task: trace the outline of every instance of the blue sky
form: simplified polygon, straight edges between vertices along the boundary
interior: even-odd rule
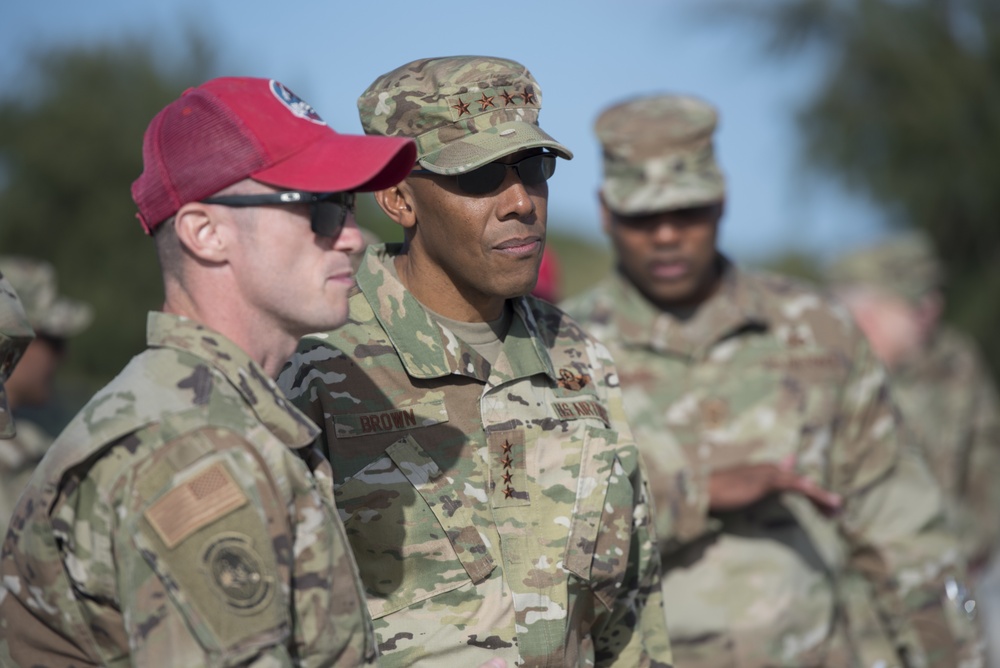
[[[575,152],[575,160],[561,164],[550,188],[550,219],[556,228],[601,240],[595,199],[600,177],[600,154],[590,127],[602,108],[621,99],[650,92],[682,92],[700,96],[719,106],[721,120],[716,149],[730,188],[722,241],[725,250],[740,260],[754,261],[784,250],[797,249],[827,257],[884,235],[884,216],[828,179],[807,174],[801,162],[793,112],[821,77],[821,54],[812,53],[778,61],[762,55],[757,27],[736,21],[710,22],[696,12],[705,0],[537,0],[533,2],[405,2],[218,0],[90,0],[44,0],[6,4],[0,28],[0,80],[9,86],[31,48],[141,36],[167,57],[183,46],[183,26],[194,25],[209,37],[221,60],[221,74],[264,76],[279,79],[311,104],[340,132],[360,132],[354,101],[376,76],[418,57],[463,54],[498,55],[525,63],[540,83],[544,96],[541,125]]]

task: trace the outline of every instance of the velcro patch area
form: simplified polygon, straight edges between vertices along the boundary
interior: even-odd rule
[[[167,548],[171,549],[197,530],[247,503],[248,499],[222,463],[217,463],[169,492],[150,506],[144,516]]]

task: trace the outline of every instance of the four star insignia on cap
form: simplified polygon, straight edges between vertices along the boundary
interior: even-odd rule
[[[493,101],[495,96],[487,96],[484,92],[479,100],[475,100],[480,103],[480,111],[484,111],[490,107],[496,107],[496,105]]]
[[[502,99],[505,107],[513,105],[517,106],[518,97],[523,101],[523,106],[537,104],[536,95],[526,86],[523,93],[514,92],[512,93],[505,90],[493,90],[494,95],[487,95],[487,91],[482,91],[481,97],[467,102],[457,97],[457,103],[449,107],[456,110],[459,118],[466,114],[473,115],[470,104],[479,103],[477,114],[492,109],[498,109],[498,105],[494,101],[498,93]]]

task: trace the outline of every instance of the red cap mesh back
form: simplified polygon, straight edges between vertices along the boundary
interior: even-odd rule
[[[407,175],[415,159],[415,147],[410,139],[340,135],[331,129],[313,108],[280,83],[273,80],[244,77],[222,77],[189,90],[154,117],[144,137],[144,171],[132,185],[132,196],[139,210],[139,218],[147,233],[175,214],[182,205],[202,199],[248,177],[275,187],[320,192],[352,191],[365,188],[372,190],[396,183]]]
[[[144,149],[144,171],[133,187],[133,195],[140,211],[140,219],[148,232],[170,216],[185,203],[206,197],[246,177],[266,164],[267,160],[262,149],[238,117],[226,107],[201,91],[193,89],[160,112],[148,129]]]

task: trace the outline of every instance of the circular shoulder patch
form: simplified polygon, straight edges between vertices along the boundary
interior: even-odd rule
[[[208,578],[214,592],[235,612],[241,614],[253,614],[266,605],[273,593],[273,575],[265,572],[263,568],[263,558],[253,549],[250,538],[240,533],[227,532],[219,534],[212,539],[202,553],[201,560],[202,569]]]

